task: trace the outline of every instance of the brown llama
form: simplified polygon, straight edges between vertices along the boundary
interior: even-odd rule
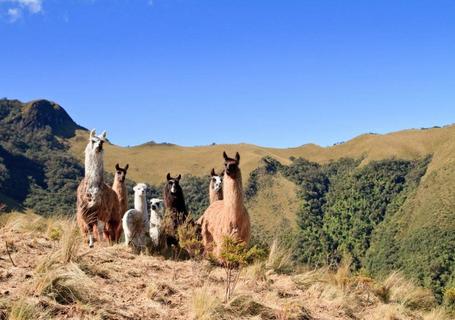
[[[233,236],[248,245],[251,235],[249,215],[244,205],[242,181],[241,171],[239,167],[240,156],[237,151],[235,159],[229,158],[224,151],[223,155],[225,162],[225,167],[223,191],[223,200],[213,202],[204,213],[202,228],[202,235],[204,248],[206,254],[212,254],[219,259],[223,242],[225,236]]]
[[[104,132],[98,136],[95,134],[95,130],[91,130],[89,138],[89,142],[85,150],[85,176],[79,185],[77,192],[77,220],[82,233],[88,240],[89,247],[93,249],[94,243],[94,237],[101,240],[101,233],[103,233],[105,238],[111,242],[117,242],[120,236],[121,230],[121,219],[118,199],[116,194],[104,181],[103,146],[106,140],[106,133]]]
[[[123,168],[120,167],[119,164],[116,164],[115,169],[116,170],[114,180],[112,187],[112,188],[115,192],[117,195],[119,202],[120,213],[122,217],[128,209],[128,198],[127,187],[125,182],[127,173],[129,166],[128,164]]]
[[[212,168],[209,186],[209,204],[211,204],[216,201],[221,200],[223,200],[223,185],[222,178],[224,174],[224,170],[220,174],[216,174],[215,170],[216,169]],[[196,224],[201,225],[203,220],[203,215],[202,214],[196,222]]]

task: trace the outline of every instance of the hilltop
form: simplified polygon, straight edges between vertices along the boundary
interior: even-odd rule
[[[238,151],[242,156],[242,167],[244,177],[248,177],[249,173],[260,165],[261,159],[268,156],[273,158],[284,164],[291,164],[291,159],[301,157],[314,162],[325,163],[343,158],[363,159],[364,164],[372,161],[393,158],[412,160],[441,151],[455,135],[455,126],[449,126],[442,128],[420,129],[411,129],[382,135],[376,134],[365,134],[344,143],[329,147],[323,147],[313,144],[309,144],[293,148],[271,148],[248,144],[225,144],[193,147],[186,147],[170,144],[149,144],[132,147],[123,147],[111,144],[106,147],[106,168],[113,168],[116,162],[129,163],[134,164],[134,168],[130,173],[133,180],[143,180],[149,183],[158,184],[162,182],[167,172],[177,172],[199,176],[208,175],[212,167],[221,168],[222,162],[221,154],[225,149],[228,154]],[[70,139],[71,151],[75,157],[82,160],[85,147],[89,132],[79,130],[74,138]]]

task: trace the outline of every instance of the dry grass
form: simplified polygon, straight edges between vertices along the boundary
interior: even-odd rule
[[[49,224],[49,220],[41,216],[28,211],[29,212],[23,213],[16,212],[5,215],[3,218],[7,222],[4,222],[4,228],[11,231],[27,233],[44,233],[47,231]]]
[[[215,289],[207,287],[203,287],[195,290],[192,295],[191,304],[191,310],[193,315],[195,319],[202,320],[221,319],[222,306],[221,302],[218,297],[218,293]]]
[[[448,320],[453,319],[453,316],[450,316],[448,312],[444,309],[442,308],[436,308],[425,314],[424,313],[423,320]]]
[[[436,301],[430,290],[419,287],[398,272],[394,272],[385,279],[378,287],[375,291],[376,295],[385,303],[392,303],[390,302],[401,304],[406,307],[411,309],[430,310],[436,306]]]
[[[65,265],[59,266],[39,275],[36,281],[34,290],[36,294],[46,296],[54,300],[58,303],[64,305],[79,303],[86,304],[96,302],[98,299],[96,295],[96,288],[93,282],[75,263],[70,263]]]
[[[68,263],[76,260],[77,256],[82,240],[76,221],[73,219],[67,221],[63,230],[63,235],[60,242],[61,245],[60,252],[63,263]]]
[[[33,320],[38,318],[43,318],[42,311],[43,310],[38,309],[35,305],[31,303],[24,298],[23,298],[14,303],[13,302],[9,316],[8,320]]]
[[[162,282],[152,282],[147,288],[147,297],[152,300],[163,304],[169,304],[171,301],[171,297],[177,293],[176,289],[174,288],[170,285],[166,283]]]
[[[307,270],[289,275],[278,272],[284,264],[287,251],[276,244],[272,245],[268,259],[249,265],[241,277],[233,297],[225,304],[221,302],[224,292],[224,270],[205,262],[168,260],[155,256],[136,256],[123,246],[101,246],[79,254],[81,240],[75,225],[66,220],[58,243],[46,236],[46,230],[36,234],[36,238],[32,238],[27,228],[21,228],[21,232],[8,234],[14,242],[18,265],[11,274],[0,273],[1,284],[13,289],[5,307],[0,303],[0,312],[7,313],[10,319],[146,319],[150,318],[175,319],[298,319],[326,319],[343,320],[354,319],[447,320],[452,318],[441,308],[431,309],[435,300],[427,291],[416,286],[398,274],[393,274],[381,283],[367,277],[350,273],[348,260],[335,271],[327,269]],[[376,296],[379,288],[389,296],[385,303]],[[8,260],[0,260],[0,271],[11,265]]]
[[[52,252],[48,254],[46,258],[41,261],[36,268],[36,272],[41,273],[45,273],[56,264],[62,264],[73,262],[77,260],[78,252],[80,248],[81,242],[81,238],[78,227],[74,219],[66,219],[61,221],[64,226],[58,248]]]
[[[284,274],[292,272],[294,268],[294,264],[292,258],[292,253],[290,249],[281,244],[275,239],[272,243],[270,247],[269,254],[265,264],[266,268],[275,272]]]
[[[45,234],[50,240],[57,241],[62,237],[65,226],[70,222],[70,218],[58,217],[60,216],[45,217],[36,214],[31,211],[27,211],[24,213],[20,212],[16,212],[0,215],[0,228],[10,231],[15,232],[27,233],[32,235],[37,234]]]

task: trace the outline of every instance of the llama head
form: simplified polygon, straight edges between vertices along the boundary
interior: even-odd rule
[[[222,188],[222,177],[224,173],[224,170],[221,174],[217,175],[214,169],[212,169],[211,174],[211,180],[210,185],[213,191],[217,192],[221,190]]]
[[[100,135],[96,135],[96,132],[94,128],[90,133],[89,137],[89,141],[86,148],[86,153],[89,152],[93,154],[94,153],[101,153],[103,150],[103,146],[106,141],[107,135],[106,131],[105,131]]]
[[[129,166],[128,164],[123,168],[120,167],[118,163],[117,163],[115,167],[116,172],[115,173],[115,180],[118,182],[122,183],[125,181],[127,173]]]
[[[238,176],[240,172],[239,165],[240,160],[240,156],[238,152],[236,153],[235,158],[231,158],[227,156],[226,152],[223,152],[225,171],[226,175],[234,179]]]
[[[163,216],[164,210],[164,201],[161,199],[156,198],[152,198],[150,201],[150,210],[156,212],[159,216]]]
[[[141,198],[145,197],[146,196],[147,186],[145,183],[138,183],[133,189],[135,194],[135,198],[137,196]]]
[[[178,193],[182,192],[182,190],[179,184],[181,177],[180,173],[176,178],[171,177],[170,173],[168,173],[167,176],[166,192],[171,192],[169,193],[175,195]]]

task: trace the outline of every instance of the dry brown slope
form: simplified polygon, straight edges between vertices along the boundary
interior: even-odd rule
[[[261,158],[265,156],[271,156],[284,164],[289,164],[289,157],[303,157],[309,160],[323,163],[343,157],[365,157],[365,161],[377,160],[390,158],[413,159],[434,153],[455,137],[455,126],[423,130],[406,130],[383,135],[368,134],[357,137],[343,144],[325,148],[311,144],[298,147],[285,149],[262,147],[249,144],[216,145],[210,146],[186,147],[171,145],[154,145],[150,144],[127,148],[109,144],[106,148],[106,170],[112,171],[116,163],[130,163],[130,177],[134,180],[157,184],[162,182],[167,172],[189,174],[200,176],[208,174],[212,167],[221,167],[222,163],[221,153],[225,150],[230,154],[239,151],[242,158],[241,163],[245,181],[251,171],[258,167]],[[71,150],[74,155],[82,160],[87,136],[87,132],[79,131],[76,137],[70,140]],[[437,163],[431,165],[437,166]]]
[[[277,274],[274,269],[265,270],[257,264],[249,267],[242,273],[233,298],[228,304],[221,303],[224,290],[224,273],[222,269],[209,266],[206,262],[188,261],[172,261],[158,257],[132,254],[129,249],[121,245],[109,246],[98,243],[95,248],[90,250],[85,246],[67,246],[70,239],[81,241],[78,235],[70,231],[75,227],[74,222],[31,215],[14,214],[0,221],[0,243],[9,242],[10,260],[5,246],[0,247],[0,318],[21,319],[176,319],[218,319],[222,320],[245,319],[319,319],[330,320],[365,319],[377,320],[382,319],[435,319],[444,320],[449,319],[442,310],[435,310],[429,314],[423,310],[409,310],[402,301],[410,298],[398,287],[392,287],[391,298],[387,304],[382,303],[367,286],[359,286],[359,283],[374,283],[373,279],[353,276],[344,272],[333,274],[326,269],[309,271],[287,275]],[[55,229],[65,232],[71,232],[71,237],[52,240]],[[407,284],[406,290],[413,290],[425,295],[425,299],[433,300],[428,292]],[[70,249],[72,257],[71,261],[65,261],[56,253]],[[44,268],[42,263],[51,259],[53,263]],[[44,291],[38,284],[43,282],[49,284]],[[419,296],[418,301],[428,301]],[[72,300],[62,300],[63,296]]]

